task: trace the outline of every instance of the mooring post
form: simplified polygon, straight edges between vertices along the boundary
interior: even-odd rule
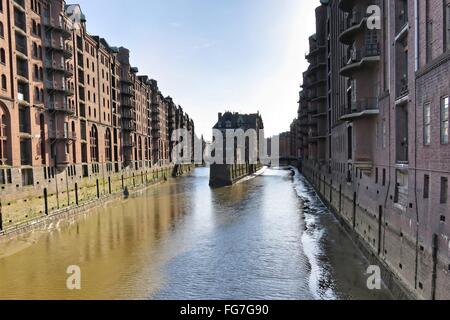
[[[2,217],[2,205],[0,201],[0,231],[4,230],[3,229],[3,225],[2,220],[3,220]]]
[[[75,199],[77,207],[79,205],[78,192],[78,185],[79,184],[75,183]]]
[[[48,211],[48,193],[47,188],[44,188],[44,205],[45,215],[47,216],[49,212]]]

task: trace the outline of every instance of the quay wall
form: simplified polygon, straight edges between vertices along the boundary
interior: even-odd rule
[[[232,165],[220,164],[213,164],[210,168],[210,186],[215,187],[219,187],[230,186],[242,179],[246,177],[255,173],[262,168],[262,164],[238,164]]]
[[[100,169],[99,174],[94,174],[88,177],[69,177],[64,173],[56,174],[54,179],[43,187],[35,186],[23,189],[13,193],[7,193],[3,191],[0,195],[0,238],[13,237],[33,230],[57,221],[85,211],[89,209],[132,194],[144,190],[148,187],[163,182],[172,177],[178,177],[191,171],[195,167],[192,165],[168,165],[149,168],[133,169],[127,169],[117,172],[104,172]]]
[[[314,188],[323,201],[336,216],[343,226],[366,255],[372,265],[378,265],[381,269],[384,282],[392,292],[396,298],[403,299],[445,300],[450,299],[450,265],[446,250],[439,249],[438,245],[428,246],[422,241],[419,234],[415,238],[406,228],[416,229],[416,222],[414,217],[407,215],[396,206],[392,193],[393,185],[387,180],[381,179],[376,183],[372,183],[369,176],[361,172],[349,182],[343,177],[331,174],[325,168],[321,168],[307,161],[303,161],[299,168],[301,172]]]

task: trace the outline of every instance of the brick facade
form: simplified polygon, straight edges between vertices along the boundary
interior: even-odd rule
[[[60,0],[1,0],[0,5],[0,185],[0,205],[32,194],[38,194],[58,188],[58,183],[67,185],[68,189],[83,185],[86,179],[91,180],[101,176],[103,180],[115,174],[126,173],[133,176],[170,164],[170,131],[184,126],[189,129],[194,140],[194,124],[191,118],[169,98],[165,98],[160,92],[156,81],[140,75],[138,69],[130,65],[130,52],[127,48],[110,46],[105,39],[87,33],[85,16],[78,5],[71,6]],[[81,21],[75,26],[70,18],[72,12],[80,12]],[[179,119],[169,124],[169,112],[175,107]]]
[[[450,15],[450,0],[411,1],[336,0],[326,1],[316,10],[317,32],[311,39],[317,39],[326,32],[327,92],[325,112],[311,104],[310,89],[304,86],[310,72],[305,73],[298,115],[298,152],[301,156],[301,169],[330,205],[354,232],[364,245],[400,282],[412,296],[427,299],[450,299],[450,251],[449,200],[450,159],[448,139],[448,98],[450,94]],[[312,113],[317,119],[322,112],[326,122],[325,152],[312,136],[310,127],[317,128],[317,121],[307,114]],[[376,4],[380,10],[380,29],[368,28],[371,17],[368,7]],[[315,52],[317,45],[310,40],[311,52]],[[310,59],[311,54],[307,57],[315,71],[316,62]]]

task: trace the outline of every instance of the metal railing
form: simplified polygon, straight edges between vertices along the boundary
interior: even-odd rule
[[[378,102],[378,98],[373,97],[369,97],[367,98],[359,99],[351,102],[351,106],[347,107],[345,111],[346,111],[346,114],[360,113],[365,111],[372,110],[377,110],[379,109]]]
[[[49,138],[55,140],[77,140],[77,136],[76,132],[71,131],[67,131],[51,130],[53,131],[49,131]]]
[[[364,58],[375,57],[380,55],[380,48],[379,43],[368,43],[370,44],[366,44],[363,48],[359,49],[351,49],[347,57],[344,57],[344,64],[343,62],[344,67],[362,61]]]
[[[66,102],[62,103],[56,102],[52,102],[47,105],[47,106],[49,110],[54,111],[59,111],[71,113],[75,113],[75,108],[71,106],[67,103]]]

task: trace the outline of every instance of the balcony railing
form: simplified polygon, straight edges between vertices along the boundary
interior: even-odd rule
[[[54,29],[60,32],[66,38],[67,38],[71,37],[72,33],[69,27],[62,22],[64,21],[57,19],[53,19],[48,16],[44,16],[44,26],[48,27],[49,28]]]
[[[347,121],[366,116],[374,115],[379,113],[378,98],[372,97],[361,99],[351,102],[351,106],[345,109],[346,114],[340,118],[342,120],[347,120]]]
[[[69,45],[67,45],[63,42],[52,39],[45,39],[44,44],[45,47],[49,48],[63,52],[63,53],[66,58],[70,58],[73,54],[73,48]]]
[[[135,131],[136,129],[136,124],[132,121],[123,121],[122,124],[122,128],[127,131]]]
[[[124,109],[123,111],[122,109],[122,118],[127,119],[134,119],[134,112],[131,110]]]
[[[51,130],[53,131],[49,131],[49,138],[53,140],[73,140],[73,141],[77,140],[77,136],[76,132],[68,131]]]
[[[408,94],[409,90],[408,78],[409,77],[405,76],[398,81],[397,88],[396,98],[400,98],[405,96]]]
[[[56,102],[52,102],[47,105],[48,109],[48,110],[52,111],[65,112],[71,114],[75,113],[75,108],[71,106],[67,103],[66,102],[62,103]]]
[[[61,72],[65,74],[66,75],[73,75],[73,70],[72,70],[63,63],[55,61],[51,61],[47,60],[46,62],[45,60],[45,67],[48,69],[55,71]]]
[[[369,15],[365,11],[359,10],[355,10],[350,13],[342,26],[342,29],[339,38],[340,42],[350,45],[354,40],[354,38],[357,33],[367,29],[365,22]],[[375,0],[374,3],[378,3]]]
[[[132,87],[128,86],[124,86],[121,90],[121,93],[124,95],[130,96],[134,96],[134,93]]]
[[[363,48],[359,49],[355,49],[351,50],[348,57],[344,58],[343,64],[343,68],[341,70],[341,76],[349,76],[353,71],[356,68],[362,67],[365,62],[370,63],[372,60],[378,62],[380,54],[380,48],[379,43],[368,43]]]
[[[126,98],[122,99],[121,105],[124,107],[132,108],[133,107],[133,103],[132,99],[131,99]]]
[[[63,92],[68,95],[72,95],[74,94],[74,90],[75,89],[71,88],[64,83],[59,83],[55,81],[46,81],[45,83],[45,87],[47,90],[54,91],[58,91]]]
[[[24,43],[22,44],[18,42],[16,42],[16,50],[26,58],[28,55],[27,45]]]

